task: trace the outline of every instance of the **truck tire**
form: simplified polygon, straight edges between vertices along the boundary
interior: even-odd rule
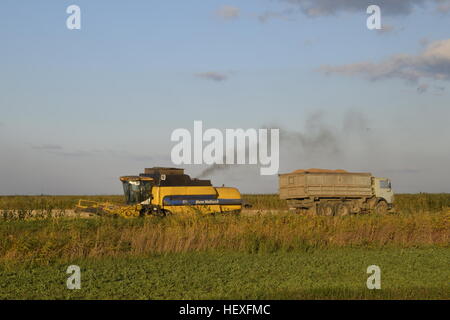
[[[319,215],[328,216],[334,216],[335,214],[335,207],[333,204],[329,203],[323,203],[319,205]]]
[[[352,209],[349,204],[344,203],[340,203],[337,205],[336,214],[339,216],[346,216],[350,214],[352,210]]]
[[[387,202],[383,200],[380,200],[375,207],[375,213],[378,214],[383,215],[388,213],[389,209]]]

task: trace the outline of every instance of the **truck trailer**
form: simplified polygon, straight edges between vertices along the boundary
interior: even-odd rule
[[[375,177],[370,173],[364,173],[348,172],[344,170],[310,169],[305,170],[298,170],[288,173],[279,175],[279,194],[280,198],[287,201],[290,210],[302,213],[331,216],[335,215],[342,216],[353,214],[373,213],[384,214],[393,210],[394,193],[389,179]]]

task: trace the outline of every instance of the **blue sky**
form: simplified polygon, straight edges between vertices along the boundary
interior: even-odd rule
[[[339,152],[329,143],[310,150],[291,141],[282,144],[280,172],[301,168],[320,167],[367,171],[391,177],[397,190],[403,192],[450,192],[449,102],[450,56],[450,14],[447,0],[425,0],[379,1],[385,33],[366,29],[365,1],[293,0],[204,1],[4,1],[0,5],[0,68],[0,145],[2,152],[0,167],[0,194],[101,194],[122,192],[118,175],[139,173],[145,167],[170,164],[170,133],[177,128],[192,128],[194,120],[203,120],[205,127],[228,128],[258,128],[268,124],[315,138],[324,132],[333,136]],[[257,168],[245,166],[227,170],[212,177],[214,183],[239,186],[244,192],[276,192],[277,177],[260,177]],[[66,8],[73,3],[81,7],[82,30],[68,30]],[[203,169],[199,166],[186,166],[193,176]],[[200,75],[206,73],[222,76],[222,82]]]

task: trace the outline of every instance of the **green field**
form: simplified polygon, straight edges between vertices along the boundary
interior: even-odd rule
[[[70,298],[83,299],[417,299],[449,299],[448,281],[450,277],[448,265],[450,257],[448,249],[390,249],[384,250],[343,248],[332,250],[294,251],[287,253],[274,253],[254,254],[226,252],[211,252],[158,255],[136,258],[109,258],[76,260],[72,263],[79,265],[82,271],[82,290],[68,290],[65,285],[67,264],[60,263],[44,266],[27,267],[10,265],[1,267],[0,299],[66,299]],[[366,286],[367,275],[366,268],[372,264],[377,264],[382,270],[382,290],[368,290]]]
[[[224,216],[129,219],[115,218],[64,218],[64,210],[71,210],[79,197],[0,197],[0,299],[449,299],[450,226],[449,195],[398,195],[396,214],[337,217],[310,217],[284,212],[283,204],[273,195],[246,195],[257,209],[264,209],[270,212]],[[81,266],[82,290],[67,290],[65,283],[67,278],[66,269],[71,264]],[[366,286],[367,275],[366,270],[369,265],[378,265],[381,269],[381,290],[369,290]],[[120,196],[98,196],[96,200],[121,202]],[[61,209],[61,216],[55,218],[45,212]],[[30,219],[29,210],[42,210],[41,214]],[[11,216],[13,210],[22,214]]]

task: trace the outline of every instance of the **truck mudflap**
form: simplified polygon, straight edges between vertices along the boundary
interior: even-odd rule
[[[393,203],[388,203],[388,209],[389,213],[391,213],[395,211],[395,208]]]

